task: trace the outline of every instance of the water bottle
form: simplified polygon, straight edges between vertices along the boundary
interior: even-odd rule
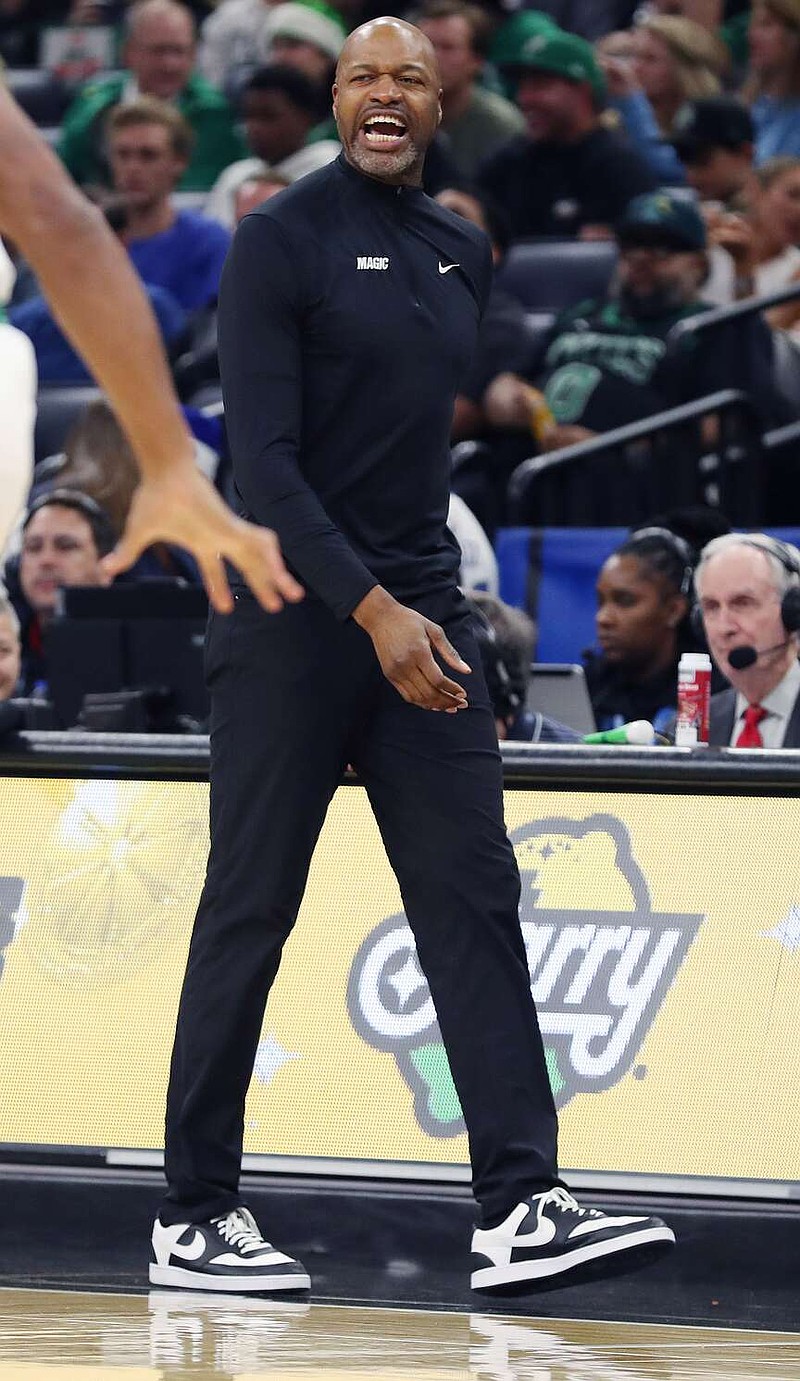
[[[678,670],[677,699],[677,715],[675,739],[676,746],[690,747],[707,745],[709,737],[709,711],[711,688],[711,657],[706,653],[691,652],[681,654]]]

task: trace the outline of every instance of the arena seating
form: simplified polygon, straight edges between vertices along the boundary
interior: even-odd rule
[[[54,127],[59,125],[73,95],[66,86],[44,68],[11,68],[5,74],[9,90],[34,123],[42,127]]]
[[[555,312],[575,305],[586,299],[603,296],[607,290],[617,259],[616,245],[608,241],[519,241],[512,244],[497,275],[498,285],[519,299],[528,311]]]
[[[74,385],[40,389],[37,402],[37,415],[34,438],[34,459],[36,464],[46,457],[61,451],[68,432],[88,404],[103,397],[102,391],[93,385]]]

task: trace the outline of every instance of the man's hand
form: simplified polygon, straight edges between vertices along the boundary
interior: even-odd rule
[[[146,548],[160,540],[186,548],[198,563],[211,604],[219,613],[231,612],[233,601],[223,564],[224,557],[238,570],[267,612],[279,612],[285,601],[296,602],[303,598],[303,589],[286,570],[274,532],[243,521],[229,510],[211,484],[192,464],[175,466],[168,474],[143,480],[135,494],[125,530],[116,548],[102,561],[104,571],[110,579],[129,568]]]
[[[605,77],[608,96],[613,99],[623,99],[641,89],[633,58],[609,51],[602,51],[602,41],[597,45],[596,54],[598,64]],[[624,35],[609,35],[608,38],[627,37]]]
[[[445,676],[433,656],[433,647],[452,668],[468,673],[472,670],[461,658],[439,625],[394,600],[382,587],[376,585],[354,610],[352,617],[370,636],[383,673],[406,702],[431,710],[454,713],[467,707],[466,691],[460,684]]]
[[[734,262],[738,276],[742,276],[753,273],[756,265],[755,242],[753,228],[744,216],[715,209],[710,209],[704,215],[710,244],[720,246],[727,250]]]
[[[572,424],[558,424],[542,439],[542,451],[551,452],[567,447],[580,444],[593,438],[597,433],[581,426]]]

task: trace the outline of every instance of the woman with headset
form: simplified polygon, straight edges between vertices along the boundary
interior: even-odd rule
[[[676,707],[677,667],[681,653],[696,646],[688,623],[693,569],[693,552],[688,543],[665,527],[647,527],[634,532],[604,563],[597,580],[596,632],[599,650],[584,653],[588,688],[599,730],[610,729],[633,720],[646,719],[660,732],[673,720]]]

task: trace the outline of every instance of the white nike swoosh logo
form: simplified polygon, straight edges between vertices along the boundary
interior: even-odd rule
[[[444,266],[440,261],[438,264],[438,270],[441,276],[456,268],[461,266],[457,263],[452,263]]]
[[[535,1232],[525,1234],[515,1234],[513,1241],[513,1248],[532,1246],[533,1247],[546,1245],[552,1241],[556,1235],[557,1230],[555,1222],[541,1213]]]
[[[186,1260],[196,1260],[202,1255],[205,1248],[205,1239],[203,1235],[199,1230],[195,1229],[194,1238],[190,1243],[184,1245],[176,1242],[172,1247],[172,1254]]]

